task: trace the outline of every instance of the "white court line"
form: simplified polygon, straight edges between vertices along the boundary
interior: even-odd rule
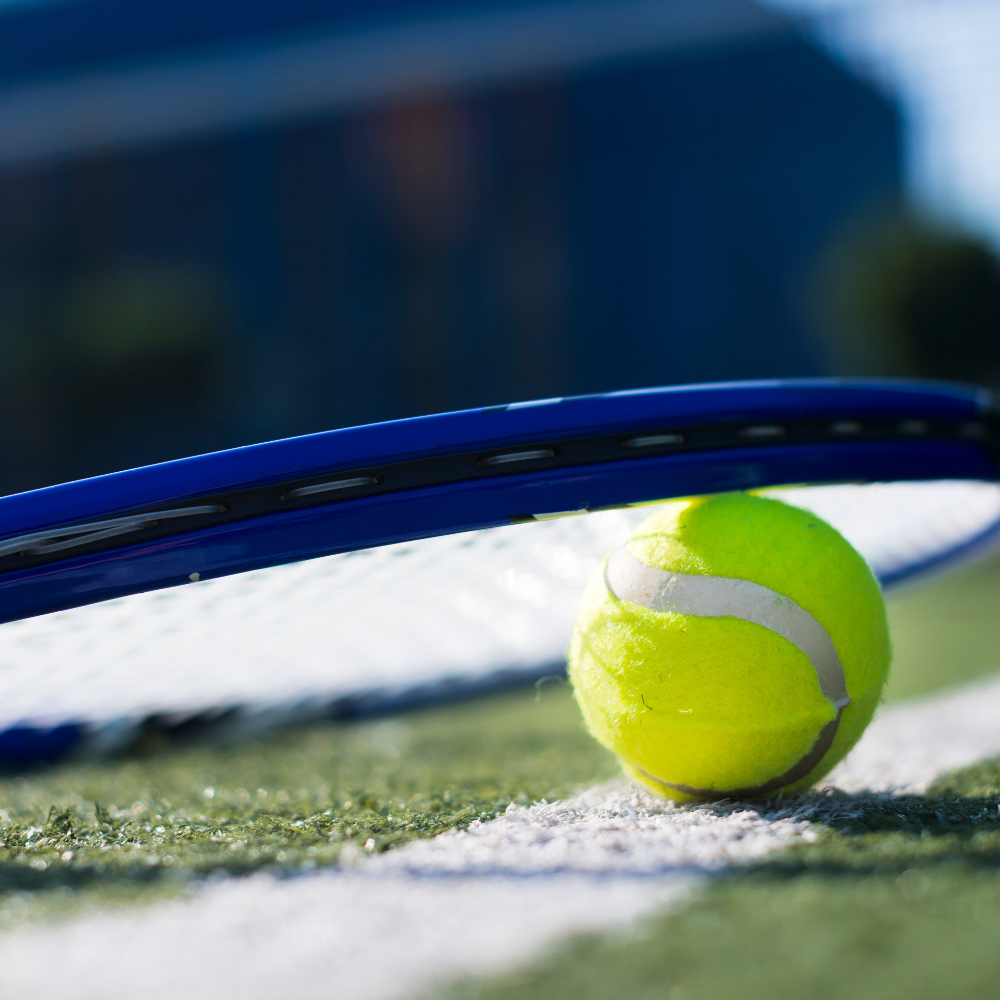
[[[944,694],[911,700],[881,708],[866,734],[845,761],[835,769],[824,783],[848,792],[881,791],[920,793],[939,775],[1000,754],[1000,681],[1000,676],[958,688]]]
[[[182,996],[191,1000],[238,996],[246,1000],[284,995],[382,1000],[416,996],[442,982],[468,975],[488,975],[529,960],[571,933],[620,928],[645,915],[682,904],[710,873],[760,856],[813,833],[808,821],[789,810],[771,819],[745,807],[679,808],[653,799],[618,781],[561,802],[510,809],[503,817],[374,858],[348,858],[345,868],[282,881],[265,874],[210,886],[192,900],[161,905],[131,916],[94,915],[71,923],[23,928],[0,938],[0,966],[5,994],[22,998],[104,999],[114,982],[141,982],[149,1000]],[[842,790],[919,791],[937,774],[1000,753],[1000,677],[962,690],[882,710],[855,751],[833,776]]]

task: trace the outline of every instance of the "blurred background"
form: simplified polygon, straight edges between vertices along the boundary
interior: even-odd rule
[[[184,455],[352,424],[521,399],[706,380],[831,374],[920,375],[1000,384],[1000,32],[1000,6],[990,0],[678,0],[144,0],[4,0],[0,15],[0,492],[7,493]]]

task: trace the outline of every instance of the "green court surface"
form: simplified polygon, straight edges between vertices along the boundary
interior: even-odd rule
[[[292,873],[335,863],[344,846],[375,852],[499,814],[508,804],[558,798],[618,773],[614,760],[585,734],[566,683],[554,681],[539,688],[390,718],[293,730],[237,746],[157,750],[106,763],[70,764],[0,780],[0,929],[100,908],[133,906],[190,892],[203,882],[267,869]],[[731,990],[747,997],[803,992],[814,996],[970,996],[1000,970],[1000,812],[1000,767],[984,764],[941,786],[930,796],[861,807],[853,799],[832,803],[819,842],[793,849],[751,870],[717,881],[687,910],[644,923],[633,935],[573,942],[538,966],[496,982],[462,985],[454,997],[553,996],[715,997]],[[1000,562],[989,562],[897,597],[889,605],[897,659],[887,697],[917,695],[993,672],[1000,666],[1000,617],[991,612],[1000,596]]]
[[[551,801],[618,772],[615,761],[585,733],[566,683],[560,681],[505,696],[351,725],[316,725],[228,748],[203,747],[180,752],[156,752],[122,761],[64,766],[3,780],[0,790],[0,928],[31,916],[95,903],[139,902],[147,890],[157,897],[182,891],[200,879],[243,875],[265,867],[290,873],[335,863],[345,844],[373,852],[496,816],[512,802]]]
[[[948,685],[961,683],[1000,669],[1000,559],[993,559],[966,568],[942,579],[907,589],[886,601],[894,650],[893,667],[885,694],[888,700],[920,695]]]

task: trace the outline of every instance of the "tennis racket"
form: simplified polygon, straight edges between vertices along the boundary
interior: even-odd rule
[[[117,752],[151,731],[170,739],[241,736],[288,723],[396,710],[523,684],[562,672],[564,648],[581,586],[602,555],[623,543],[650,501],[702,492],[806,483],[843,484],[772,490],[771,494],[812,509],[844,532],[889,587],[992,546],[1000,532],[995,415],[987,392],[927,383],[811,380],[659,389],[489,408],[338,431],[179,461],[5,498],[0,580],[3,617],[23,619],[0,627],[0,761],[20,765],[73,752]]]

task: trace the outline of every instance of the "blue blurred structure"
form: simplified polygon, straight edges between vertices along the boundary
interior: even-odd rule
[[[76,0],[12,5],[0,12],[0,330],[6,359],[0,377],[0,489],[6,491],[262,439],[432,411],[526,398],[713,379],[823,374],[824,360],[800,308],[806,282],[831,233],[855,214],[899,194],[899,116],[885,99],[830,60],[790,20],[738,0],[568,0],[500,5],[466,0],[429,6],[408,0],[212,0]]]

